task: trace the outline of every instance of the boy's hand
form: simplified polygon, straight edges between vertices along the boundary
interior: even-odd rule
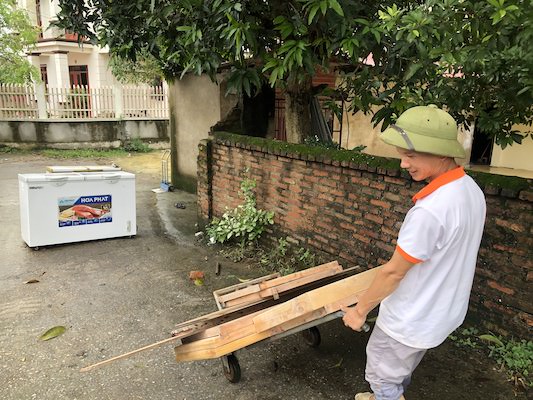
[[[343,317],[343,321],[346,326],[354,330],[359,332],[363,330],[363,325],[365,325],[366,317],[360,315],[355,307],[341,307],[341,309],[345,314]]]

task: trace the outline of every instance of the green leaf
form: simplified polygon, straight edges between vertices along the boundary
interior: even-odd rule
[[[320,6],[317,4],[316,4],[310,9],[308,17],[308,24],[311,25],[314,19],[316,14],[318,11]]]
[[[341,6],[340,5],[337,1],[338,0],[330,0],[330,6],[338,15],[343,16],[344,16],[344,13]]]
[[[52,328],[51,328],[41,335],[39,339],[43,341],[46,341],[54,338],[63,334],[66,330],[67,329],[63,326],[56,326]]]
[[[403,80],[406,81],[413,77],[416,72],[422,67],[422,64],[420,63],[414,63],[410,65],[405,74]]]
[[[504,345],[502,341],[500,339],[493,335],[487,334],[482,335],[478,336],[479,338],[480,339],[487,342],[492,343],[500,347],[503,347]]]

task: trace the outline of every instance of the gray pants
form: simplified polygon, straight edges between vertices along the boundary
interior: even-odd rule
[[[402,344],[393,339],[386,334],[379,328],[375,326],[369,340],[367,347],[367,361],[365,374],[365,378],[370,385],[375,396],[376,400],[398,400],[401,396],[411,381],[411,375],[425,354],[426,349],[419,349],[410,347]]]

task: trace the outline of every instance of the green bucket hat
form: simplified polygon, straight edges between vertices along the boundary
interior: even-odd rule
[[[395,124],[390,125],[380,136],[385,143],[405,149],[437,155],[452,157],[465,158],[465,152],[462,146],[457,139],[457,124],[451,115],[434,105],[412,107],[401,114]]]

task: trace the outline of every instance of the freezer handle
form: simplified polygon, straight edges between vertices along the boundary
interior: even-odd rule
[[[119,174],[115,174],[111,175],[106,175],[104,176],[104,180],[117,180],[121,178],[121,175]]]
[[[46,176],[45,180],[56,182],[63,182],[68,180],[68,177],[64,176]]]

